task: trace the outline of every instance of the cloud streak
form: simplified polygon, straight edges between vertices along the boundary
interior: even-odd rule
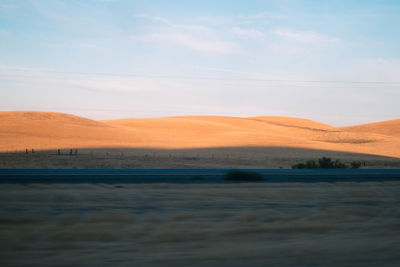
[[[220,36],[217,31],[205,26],[192,24],[181,24],[173,23],[169,20],[165,18],[143,14],[135,16],[138,18],[145,18],[159,23],[162,25],[152,29],[152,32],[144,35],[135,35],[131,36],[131,41],[148,42],[156,42],[161,45],[165,42],[199,52],[223,54],[230,54],[237,50],[238,45],[231,41],[223,40]]]
[[[335,38],[331,37],[312,31],[296,31],[291,29],[285,28],[279,28],[275,30],[274,29],[273,34],[276,36],[280,38],[299,43],[319,45],[324,44],[328,44],[339,45],[342,43],[340,38]]]
[[[167,33],[154,33],[142,36],[136,36],[132,37],[132,40],[137,41],[148,41],[167,42],[171,44],[176,45],[200,52],[209,52],[213,53],[226,54],[233,53],[236,48],[235,44],[215,38],[206,37],[188,33],[176,32],[171,32]]]
[[[243,38],[258,39],[264,37],[264,33],[258,30],[254,29],[245,29],[238,27],[234,27],[230,29],[230,32],[239,37]]]
[[[156,16],[152,16],[147,14],[139,14],[134,17],[139,18],[146,19],[160,23],[164,25],[166,25],[172,28],[190,30],[203,30],[208,31],[211,29],[207,27],[202,25],[192,24],[180,24],[174,23],[167,19],[163,17]]]
[[[58,88],[63,91],[67,88],[76,88],[93,91],[130,93],[141,92],[147,93],[177,88],[180,85],[173,81],[169,81],[140,76],[125,77],[119,76],[113,76],[101,74],[93,74],[65,73],[47,69],[24,68],[18,67],[11,67],[0,65],[0,72],[2,80],[8,84],[19,84],[25,86],[40,86],[48,88]]]

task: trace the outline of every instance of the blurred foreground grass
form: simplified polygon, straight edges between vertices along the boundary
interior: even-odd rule
[[[96,266],[107,265],[130,266],[295,266],[400,266],[400,185],[399,181],[383,183],[255,184],[203,184],[199,185],[165,184],[100,185],[0,185],[0,242],[0,266],[60,266],[83,265]]]

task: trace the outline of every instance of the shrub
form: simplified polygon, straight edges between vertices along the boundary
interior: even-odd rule
[[[313,160],[308,160],[305,165],[305,168],[310,169],[315,169],[319,168],[319,165]]]
[[[225,179],[227,180],[234,181],[262,181],[263,179],[262,175],[258,173],[253,172],[241,171],[230,171],[225,175]]]
[[[292,169],[305,169],[306,167],[307,166],[303,163],[299,163],[294,165],[293,164]]]
[[[339,168],[343,169],[344,168],[348,168],[348,167],[344,162],[343,164],[340,160],[336,160],[333,165],[333,168]]]
[[[348,166],[340,161],[341,160],[337,160],[333,161],[331,158],[323,157],[317,160],[319,161],[317,162],[313,160],[309,160],[305,163],[299,163],[292,166],[292,169],[343,169],[348,168]],[[355,167],[358,165],[354,162],[353,161],[351,167],[353,168],[353,162]],[[357,168],[362,164],[358,163],[360,164]]]
[[[352,169],[356,169],[360,168],[361,164],[361,162],[359,161],[354,161],[350,163]]]
[[[333,161],[329,158],[324,157],[318,160],[319,166],[321,168],[325,169],[329,169],[334,167],[334,165]]]

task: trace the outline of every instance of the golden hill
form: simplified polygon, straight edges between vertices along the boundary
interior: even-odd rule
[[[125,119],[97,121],[63,113],[24,111],[0,112],[0,151],[26,150],[24,148],[46,149],[69,148],[106,148],[110,147],[139,148],[193,148],[262,146],[316,149],[371,154],[395,157],[400,158],[400,120],[349,127],[339,128],[305,119],[281,117],[252,117],[246,118],[215,116],[190,116],[134,119]]]
[[[366,132],[379,134],[396,137],[400,138],[400,119],[394,119],[396,120],[392,120],[380,122],[365,124],[354,126],[344,127],[339,128],[344,131],[357,132]]]

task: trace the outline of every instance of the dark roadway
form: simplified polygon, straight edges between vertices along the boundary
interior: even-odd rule
[[[0,183],[26,184],[35,183],[95,183],[114,184],[137,183],[233,183],[225,179],[226,174],[231,169],[0,169]],[[400,181],[400,169],[338,169],[324,170],[320,169],[314,170],[269,169],[245,169],[246,172],[255,172],[261,174],[264,179],[260,182],[349,182],[373,182]]]

